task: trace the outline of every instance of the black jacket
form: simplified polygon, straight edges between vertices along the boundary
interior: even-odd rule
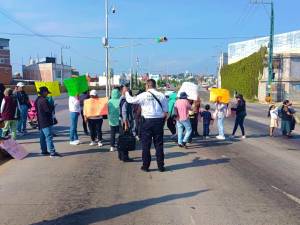
[[[47,99],[41,96],[39,96],[36,100],[35,102],[36,106],[37,114],[39,129],[42,129],[53,125],[53,112],[54,108],[49,102]]]
[[[246,110],[246,102],[242,100],[239,100],[237,104],[237,106],[234,110],[234,108],[231,110],[236,111],[236,115],[239,116],[245,116],[247,115]]]

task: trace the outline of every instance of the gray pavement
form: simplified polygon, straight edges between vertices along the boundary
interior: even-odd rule
[[[52,225],[57,224],[66,225],[111,224],[168,225],[190,225],[207,224],[211,225],[246,224],[300,224],[300,140],[297,132],[293,139],[278,137],[272,138],[268,137],[268,120],[265,116],[266,106],[255,104],[249,104],[246,124],[247,140],[241,139],[218,141],[213,137],[209,140],[195,139],[188,149],[180,149],[169,138],[169,134],[166,129],[165,151],[166,155],[166,173],[157,172],[155,160],[151,165],[151,173],[140,172],[141,160],[141,151],[130,152],[130,156],[136,161],[132,163],[122,163],[118,161],[116,153],[109,152],[109,132],[106,120],[103,128],[107,145],[101,148],[88,146],[89,138],[84,136],[80,125],[80,137],[84,144],[75,147],[68,145],[69,116],[66,105],[68,100],[63,97],[57,100],[59,125],[55,129],[60,136],[54,139],[58,152],[63,153],[64,158],[54,159],[39,156],[39,143],[37,131],[34,130],[20,141],[31,154],[28,158],[21,161],[12,160],[0,166],[0,225]],[[233,125],[233,119],[226,119],[226,131],[230,135]],[[217,133],[215,124],[212,128],[212,134]],[[200,122],[199,127],[200,134],[203,130]]]

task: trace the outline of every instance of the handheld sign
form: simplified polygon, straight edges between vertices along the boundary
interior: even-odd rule
[[[64,80],[64,85],[66,88],[69,95],[70,96],[76,96],[81,94],[89,90],[89,88],[87,80],[85,75],[82,76],[69,78]]]
[[[38,93],[41,86],[42,87],[44,86],[48,88],[48,90],[52,93],[48,95],[50,96],[55,97],[57,97],[61,95],[59,84],[59,82],[57,81],[51,82],[35,81],[35,86]]]

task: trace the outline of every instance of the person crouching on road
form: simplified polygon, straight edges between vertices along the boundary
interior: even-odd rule
[[[103,146],[102,139],[102,130],[103,118],[100,114],[100,111],[96,112],[94,112],[93,105],[98,104],[99,104],[98,99],[97,91],[95,90],[91,90],[90,93],[90,98],[84,101],[84,113],[85,119],[87,122],[90,132],[91,141],[90,146],[94,146],[98,144],[99,148]],[[98,143],[96,142],[96,138],[98,139]]]
[[[9,88],[6,88],[4,92],[4,97],[1,104],[1,118],[4,122],[4,127],[2,130],[2,137],[8,136],[7,135],[9,131],[11,131],[12,137],[15,141],[17,136],[18,135],[16,135],[18,115],[18,108],[17,101],[13,96],[13,90]]]
[[[78,136],[77,129],[78,122],[78,118],[80,114],[80,103],[79,96],[70,96],[69,99],[69,107],[71,123],[70,130],[70,145],[79,145],[80,143]]]
[[[191,105],[188,100],[187,97],[188,97],[186,93],[185,92],[181,92],[183,93],[180,93],[180,98],[176,101],[175,106],[175,112],[177,116],[177,120],[178,138],[178,146],[181,147],[186,147],[186,144],[189,140],[192,130],[191,123],[189,117],[189,110],[191,110]],[[183,138],[183,135],[183,129],[185,129],[185,134]]]
[[[61,155],[60,154],[56,152],[53,142],[52,128],[53,124],[53,110],[54,110],[53,106],[51,106],[46,97],[50,93],[47,87],[40,87],[39,95],[41,95],[36,99],[35,103],[37,111],[38,124],[40,132],[40,138],[41,154],[44,155],[50,155],[51,158],[61,157]]]
[[[108,103],[108,120],[109,122],[111,135],[110,140],[110,146],[111,144],[110,150],[111,152],[115,151],[116,135],[119,131],[120,127],[119,128],[120,119],[119,121],[120,114],[120,110],[119,106],[120,102],[120,91],[117,89],[113,89],[112,91],[111,98]]]

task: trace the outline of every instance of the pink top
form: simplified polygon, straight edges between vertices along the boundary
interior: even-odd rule
[[[175,104],[175,111],[177,114],[177,119],[180,121],[184,121],[188,119],[189,119],[189,111],[191,108],[191,106],[188,100],[186,99],[178,99]]]

